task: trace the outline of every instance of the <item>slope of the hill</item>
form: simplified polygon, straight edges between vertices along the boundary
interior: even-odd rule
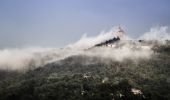
[[[112,59],[106,58],[101,58],[94,56],[82,55],[84,54],[72,56],[56,62],[50,63],[36,69],[27,71],[23,73],[16,71],[11,71],[1,70],[0,75],[0,100],[114,100],[169,100],[170,98],[170,63],[170,44],[164,44],[162,45],[155,45],[152,49],[154,52],[150,59],[140,58],[137,60],[127,58],[122,61],[117,61]],[[133,90],[139,91],[136,95]]]

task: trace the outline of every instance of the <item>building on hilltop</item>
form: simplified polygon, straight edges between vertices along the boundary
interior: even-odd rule
[[[119,26],[117,31],[118,32],[112,33],[116,36],[111,39],[105,41],[101,43],[94,45],[98,47],[99,46],[107,46],[111,47],[115,45],[112,44],[120,40],[125,37],[125,33],[123,29]]]

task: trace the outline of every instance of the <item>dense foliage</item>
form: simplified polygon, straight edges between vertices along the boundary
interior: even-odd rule
[[[73,56],[60,61],[48,64],[42,67],[40,67],[34,70],[30,70],[25,72],[12,71],[2,70],[0,72],[0,100],[170,100],[170,45],[162,45],[160,46],[155,46],[153,49],[155,52],[150,59],[139,59],[138,61],[130,59],[127,59],[121,62],[116,61],[108,59],[103,59],[95,57],[90,57],[81,55],[77,56]],[[137,89],[142,92],[138,94],[134,94],[132,91],[133,88]]]

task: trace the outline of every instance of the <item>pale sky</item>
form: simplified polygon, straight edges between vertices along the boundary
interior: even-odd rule
[[[122,25],[128,34],[133,37],[138,37],[143,33],[149,31],[150,28],[156,25],[170,26],[170,0],[0,0],[0,48],[4,48],[9,47],[7,48],[30,46],[53,47],[62,47],[68,44],[77,41],[85,32],[89,36],[95,36],[99,34],[102,30],[109,31],[113,26]]]

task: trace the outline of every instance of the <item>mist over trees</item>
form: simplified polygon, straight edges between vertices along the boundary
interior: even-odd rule
[[[28,70],[24,72],[12,70],[0,70],[0,100],[170,100],[170,77],[170,44],[163,44],[159,45],[155,44],[152,49],[154,52],[150,59],[140,58],[137,60],[127,58],[122,61],[117,61],[107,58],[101,58],[93,56],[83,55],[79,55],[71,56],[59,61],[50,63],[38,68]],[[138,93],[133,92],[136,90]]]

